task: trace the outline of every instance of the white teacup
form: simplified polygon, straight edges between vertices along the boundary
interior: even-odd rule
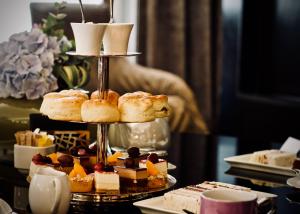
[[[71,25],[73,32],[75,40],[76,48],[76,54],[95,56],[99,55],[100,53],[103,36],[107,25],[106,23],[71,23]]]
[[[128,44],[133,25],[132,23],[110,23],[112,24],[108,24],[105,32],[103,40],[104,52],[106,54],[118,55],[122,55],[127,54]]]
[[[37,172],[33,177],[30,184],[29,191],[29,202],[31,209],[34,214],[67,214],[71,197],[70,186],[68,178],[66,173],[55,170],[49,167],[45,168],[40,168]]]
[[[200,213],[203,214],[256,214],[258,205],[257,202],[257,195],[253,193],[244,191],[237,190],[223,189],[215,189],[213,190],[209,190],[202,193],[201,198],[201,208]]]

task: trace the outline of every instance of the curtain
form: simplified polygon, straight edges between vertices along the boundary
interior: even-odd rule
[[[221,0],[151,0],[149,1],[140,1],[139,16],[139,45],[138,50],[143,53],[138,59],[138,63],[150,67],[162,69],[178,75],[183,78],[192,89],[195,95],[199,108],[209,127],[211,135],[207,136],[203,136],[198,134],[183,134],[172,139],[173,144],[169,151],[169,158],[179,167],[176,176],[182,185],[199,182],[199,179],[215,179],[216,167],[216,139],[217,120],[219,112],[219,104],[221,89],[220,85],[222,56],[221,14]],[[192,165],[194,170],[188,170]]]
[[[140,1],[139,45],[139,49],[143,54],[138,58],[138,62],[143,65],[169,71],[178,75],[183,78],[194,91],[200,110],[209,126],[210,130],[214,130],[216,126],[216,119],[218,115],[220,90],[221,42],[221,27],[220,23],[221,15],[221,5],[220,0],[158,0],[152,0],[150,1]]]

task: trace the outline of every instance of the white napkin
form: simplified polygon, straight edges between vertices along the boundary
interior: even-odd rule
[[[300,149],[300,140],[297,139],[292,137],[288,137],[288,138],[281,147],[280,150],[283,151],[293,153],[298,153],[298,152]]]
[[[9,214],[13,213],[13,212],[9,204],[2,199],[0,197],[0,213],[3,214]]]

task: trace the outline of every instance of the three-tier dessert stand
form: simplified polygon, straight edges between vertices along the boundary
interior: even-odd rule
[[[123,187],[119,193],[96,192],[78,193],[72,193],[72,203],[85,202],[116,202],[135,201],[143,199],[162,192],[168,190],[176,184],[176,179],[170,175],[168,175],[168,181],[165,187],[154,189],[149,189],[146,191],[137,192],[133,192]],[[97,56],[92,56],[98,58],[98,81],[99,99],[106,99],[107,97],[109,86],[109,59],[115,57],[123,57],[136,56],[140,54],[139,52],[127,52],[127,54],[118,55],[108,54],[102,52]],[[97,162],[103,162],[106,166],[107,162],[107,157],[109,145],[108,136],[108,131],[110,123],[92,123],[97,125]],[[75,52],[69,52],[66,54],[73,55],[80,55]]]
[[[83,202],[101,202],[103,203],[120,202],[137,201],[151,196],[155,194],[158,194],[171,188],[176,184],[176,179],[170,175],[168,175],[168,181],[165,187],[154,189],[149,189],[145,191],[133,191],[129,189],[122,187],[120,193],[100,192],[74,193],[72,193],[72,198],[71,203],[75,204]],[[107,99],[108,92],[109,88],[109,64],[110,58],[119,57],[125,57],[136,56],[142,53],[137,52],[128,52],[125,54],[108,54],[101,51],[99,55],[88,56],[91,57],[96,57],[98,60],[97,70],[98,72],[98,83],[99,99]],[[101,162],[107,165],[107,157],[109,145],[108,135],[108,131],[110,123],[96,123],[97,127],[97,162]],[[113,23],[113,0],[110,0],[110,23]],[[75,53],[77,52],[67,52],[68,55],[87,56]],[[82,17],[84,23],[84,17],[82,5],[80,0],[80,2]]]

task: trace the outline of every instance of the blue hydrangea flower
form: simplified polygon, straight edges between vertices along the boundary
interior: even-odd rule
[[[49,37],[39,29],[34,28],[29,32],[23,32],[12,35],[7,42],[0,43],[0,98],[14,97],[15,98],[37,99],[41,97],[45,94],[58,88],[56,77],[52,74],[55,56],[60,53],[60,47],[56,37]]]

